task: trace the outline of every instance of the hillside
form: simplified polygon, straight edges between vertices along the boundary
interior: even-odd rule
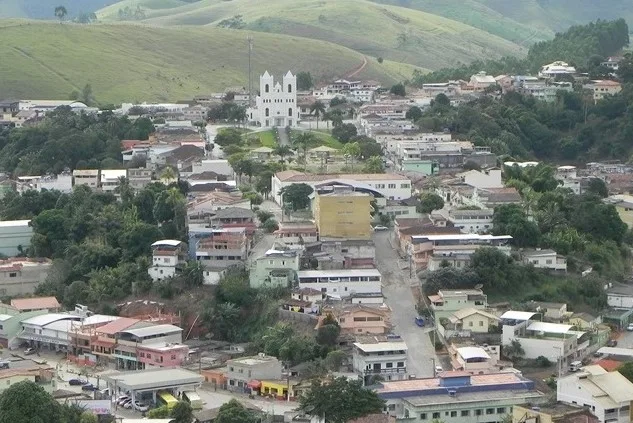
[[[35,21],[0,21],[0,54],[3,64],[0,68],[0,93],[7,98],[67,98],[73,90],[79,90],[86,84],[91,83],[96,99],[102,103],[141,100],[173,100],[190,98],[197,94],[220,90],[228,86],[247,86],[247,32],[207,27],[161,28],[127,24],[101,24],[83,25],[50,23]],[[279,75],[289,69],[296,71],[309,70],[318,80],[344,76],[360,68],[365,61],[362,55],[347,48],[319,41],[274,34],[257,34],[253,54],[253,78],[266,69]],[[358,73],[359,77],[378,80],[388,84],[410,77],[414,67],[386,61],[382,64],[370,59],[366,66]]]
[[[146,22],[158,25],[197,25],[216,26],[224,20],[240,15],[245,28],[261,32],[281,33],[333,42],[374,57],[409,63],[426,68],[433,69],[465,63],[478,59],[499,57],[505,55],[522,55],[524,50],[518,45],[465,24],[428,13],[401,7],[381,5],[365,0],[296,0],[292,2],[285,0],[271,0],[264,2],[248,0],[201,0],[194,3],[180,3],[179,7],[174,7],[175,0],[124,0],[100,11],[99,18],[107,20],[118,20],[119,10],[126,7],[133,9],[139,6],[143,9]]]
[[[0,0],[0,18],[21,18],[44,19],[54,19],[54,8],[60,5],[64,5],[69,13],[68,17],[71,18],[80,13],[89,13],[117,2],[117,0],[21,0]]]

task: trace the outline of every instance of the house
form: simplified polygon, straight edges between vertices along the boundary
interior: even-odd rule
[[[250,286],[254,288],[269,287],[280,287],[284,288],[288,287],[295,278],[296,274],[300,267],[299,253],[295,250],[290,250],[284,251],[271,249],[266,252],[264,256],[258,258],[252,261],[249,276],[249,280]]]
[[[335,186],[330,189],[321,189],[314,194],[313,205],[314,216],[320,239],[334,238],[355,239],[370,239],[372,233],[371,222],[372,218],[371,213],[372,209],[371,202],[373,198],[370,194],[355,191],[346,186]]]
[[[529,422],[540,423],[600,423],[600,421],[589,409],[578,406],[573,406],[562,403],[556,403],[552,405],[542,405],[536,406],[529,404],[515,405],[512,410],[512,423],[525,423]]]
[[[576,73],[576,69],[565,62],[561,61],[555,61],[555,62],[542,66],[538,74],[539,78],[554,78],[560,75],[572,75]]]
[[[381,275],[377,269],[341,269],[339,270],[301,270],[297,272],[298,284],[299,288],[309,288],[320,290],[324,295],[338,299],[349,296],[353,294],[379,294],[382,292]]]
[[[585,332],[573,330],[573,326],[569,325],[545,322],[533,320],[533,316],[538,313],[509,310],[500,316],[502,324],[502,345],[509,345],[514,341],[518,341],[525,352],[524,357],[528,359],[535,359],[542,356],[553,362],[558,362],[565,369],[570,363],[579,359],[589,345],[589,336]]]
[[[152,182],[152,170],[145,168],[128,168],[127,171],[127,177],[130,187],[135,190],[139,191],[143,189]]]
[[[100,186],[103,192],[111,192],[117,189],[120,185],[122,178],[127,178],[127,170],[123,169],[102,169],[100,172]]]
[[[281,379],[282,373],[282,364],[277,358],[261,353],[255,356],[231,359],[226,362],[227,370],[227,389],[239,392],[250,392],[249,384],[252,380],[250,387],[259,389],[261,380],[268,379],[276,380]]]
[[[0,254],[6,257],[11,257],[24,254],[30,245],[33,234],[33,230],[30,220],[7,220],[3,221],[0,221]]]
[[[63,193],[71,193],[73,188],[73,178],[71,172],[64,172],[58,175],[30,176],[21,176],[17,178],[18,180],[16,184],[16,192],[23,193],[28,190],[34,190],[39,192],[43,190],[57,190]]]
[[[560,321],[567,317],[567,304],[565,303],[544,302],[536,301],[532,301],[528,304],[528,308],[529,308],[543,315],[545,319],[561,322]]]
[[[566,272],[567,268],[567,260],[565,256],[557,254],[556,251],[549,249],[538,249],[534,250],[525,250],[521,251],[521,257],[524,264],[532,264],[535,268],[548,269],[555,271]]]
[[[205,268],[205,283],[214,284],[218,282],[223,271],[230,267],[237,265],[243,265],[248,256],[250,250],[251,242],[245,227],[210,228],[189,226],[189,254],[190,258],[201,262]]]
[[[278,172],[272,176],[271,187],[271,198],[280,205],[283,201],[281,193],[282,188],[294,184],[304,183],[314,188],[318,185],[343,185],[354,186],[357,191],[363,190],[372,194],[375,198],[380,197],[386,199],[392,199],[399,200],[411,198],[411,182],[409,178],[396,174],[387,173],[379,174],[310,174],[292,170]]]
[[[496,316],[481,309],[471,308],[464,308],[453,313],[448,319],[448,320],[455,330],[460,331],[467,331],[471,333],[488,333],[490,328],[494,326],[498,326],[500,319]]]
[[[427,423],[438,420],[448,423],[492,422],[503,422],[511,412],[514,405],[528,402],[539,403],[545,399],[544,395],[536,389],[534,382],[515,372],[482,374],[473,375],[460,371],[440,373],[437,377],[387,382],[382,382],[377,390],[378,396],[384,400],[387,413],[405,421],[413,423]]]
[[[311,259],[317,260],[317,270],[323,270],[350,269],[371,269],[375,268],[375,246],[372,240],[357,240],[344,239],[340,240],[320,241],[320,252],[312,252]],[[309,256],[308,251],[305,255]]]
[[[633,285],[621,284],[614,284],[606,290],[607,294],[607,302],[608,306],[613,308],[620,309],[633,309]]]
[[[86,185],[92,189],[96,189],[99,185],[100,180],[99,177],[99,169],[74,169],[73,172],[74,185]]]
[[[391,311],[385,304],[378,307],[370,306],[362,304],[343,304],[341,305],[328,307],[322,309],[322,316],[331,316],[339,325],[342,334],[356,335],[361,334],[367,334],[386,335],[391,327],[390,317]]]
[[[451,344],[448,349],[451,360],[451,365],[455,371],[460,371],[474,375],[476,374],[497,373],[504,367],[498,363],[500,359],[500,346],[496,345],[492,346],[487,345],[483,346],[471,345],[466,345],[462,346]]]
[[[353,368],[354,372],[362,378],[365,385],[373,385],[376,377],[379,377],[386,381],[404,380],[408,378],[407,371],[407,345],[398,335],[389,335],[383,336],[375,335],[357,336],[357,342],[353,343],[354,348],[352,354]]]
[[[21,296],[34,293],[37,287],[45,281],[52,265],[50,259],[9,258],[11,259],[0,260],[0,296]]]
[[[21,298],[15,298],[11,300],[11,306],[13,307],[21,313],[34,311],[41,310],[45,310],[52,313],[57,312],[61,310],[61,306],[56,298],[51,296],[52,297],[43,297]]]
[[[582,330],[592,330],[602,323],[602,319],[600,316],[596,317],[588,313],[584,312],[580,312],[578,313],[573,313],[569,319],[569,324],[573,325]]]
[[[379,210],[379,214],[389,216],[393,221],[398,217],[402,217],[417,218],[422,217],[422,214],[417,211],[418,205],[420,205],[420,200],[416,197],[410,197],[412,198],[401,200],[387,200],[386,205]]]
[[[234,173],[233,169],[227,160],[223,159],[203,159],[196,161],[192,162],[192,174],[196,174],[201,173],[207,171],[211,171],[219,175],[222,175],[232,180]]]
[[[195,105],[182,109],[184,119],[192,122],[206,122],[208,109],[201,105]]]
[[[481,289],[475,289],[453,290],[442,289],[435,295],[429,295],[430,306],[433,312],[434,318],[438,321],[443,318],[449,318],[456,313],[462,310],[467,309],[484,310],[487,306],[487,297]],[[482,319],[485,315],[475,316],[468,321],[475,321],[478,319]]]
[[[17,113],[19,110],[19,101],[11,100],[1,100],[0,103],[0,113],[5,114],[10,114]]]
[[[460,229],[462,233],[472,233],[483,234],[491,232],[493,228],[493,223],[494,209],[450,209],[447,218],[453,225],[455,227]]]
[[[497,83],[496,79],[492,76],[488,75],[483,70],[471,76],[469,84],[472,86],[474,91],[476,92],[480,91],[484,91],[487,87],[495,86]]]
[[[491,168],[480,171],[476,170],[470,170],[466,172],[458,173],[456,176],[460,178],[462,182],[476,188],[500,188],[504,186],[501,177],[501,169],[497,168]]]
[[[245,228],[252,232],[256,230],[256,225],[254,221],[255,217],[255,213],[249,209],[238,207],[226,207],[228,208],[221,209],[217,211],[208,219],[211,226],[222,228],[236,227],[241,228]]]
[[[582,406],[590,410],[602,422],[627,423],[631,421],[631,405],[633,401],[633,384],[617,371],[608,372],[596,364],[584,367],[578,372],[559,378],[557,382],[557,400],[566,404]]]
[[[274,77],[266,71],[260,78],[260,87],[259,94],[255,100],[255,107],[247,109],[248,120],[261,127],[294,127],[298,125],[297,91],[296,90],[296,77],[289,70],[282,78],[282,82],[275,84]]]
[[[280,242],[289,247],[301,247],[307,244],[311,244],[318,241],[318,233],[316,225],[311,222],[279,222],[279,229],[274,232],[276,242]]]
[[[620,83],[615,81],[609,80],[593,80],[588,83],[583,85],[583,89],[589,90],[593,92],[593,98],[595,103],[603,99],[614,95],[618,93],[623,89]]]
[[[186,260],[186,244],[181,241],[175,240],[162,240],[154,242],[151,246],[152,248],[152,263],[148,272],[153,281],[158,281],[175,276],[181,269],[184,265]]]
[[[315,303],[322,300],[323,298],[321,291],[309,288],[294,288],[291,294],[291,298],[295,300],[308,302]]]
[[[575,166],[558,166],[554,177],[561,183],[562,187],[572,190],[573,193],[577,195],[581,194],[581,179],[577,175],[577,170]]]
[[[118,331],[115,335],[116,343],[111,357],[116,360],[116,365],[118,369],[132,370],[140,370],[145,369],[148,364],[155,366],[164,367],[160,364],[165,363],[182,362],[182,355],[186,349],[177,347],[171,344],[182,344],[182,328],[170,324],[148,325],[143,326],[136,324],[128,328]],[[169,358],[163,358],[163,362],[156,362],[151,354],[159,351],[161,356]],[[172,359],[173,351],[180,351],[176,354],[176,358]],[[143,353],[144,357],[139,356]]]
[[[176,367],[184,364],[189,355],[189,348],[186,344],[163,342],[157,342],[155,343],[150,343],[140,344],[137,348],[137,354],[138,360],[142,367],[146,369],[154,367]]]
[[[220,210],[228,208],[239,208],[251,210],[250,200],[242,197],[241,193],[229,193],[221,191],[212,191],[198,196],[192,200],[187,205],[187,217],[189,223],[209,223],[215,214]]]

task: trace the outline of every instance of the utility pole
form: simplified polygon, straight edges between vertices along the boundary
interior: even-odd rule
[[[249,107],[253,106],[252,105],[252,87],[251,66],[251,56],[253,45],[253,40],[252,36],[249,35],[247,39],[248,43],[248,83],[249,103]]]

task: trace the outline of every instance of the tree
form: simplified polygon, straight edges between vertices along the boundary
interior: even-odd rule
[[[98,423],[98,419],[96,415],[89,411],[86,411],[81,414],[81,418],[80,423]]]
[[[171,416],[174,420],[174,423],[191,423],[193,420],[193,410],[189,402],[183,401],[179,401],[173,408],[171,411]]]
[[[218,414],[214,421],[217,423],[256,423],[258,420],[256,415],[251,411],[247,409],[236,399],[232,399],[220,407]]]
[[[354,164],[359,157],[361,153],[360,147],[357,142],[352,142],[344,145],[342,151],[347,163],[348,158],[351,163],[352,172],[354,168]]]
[[[397,96],[404,97],[406,96],[406,92],[405,87],[403,83],[399,83],[394,85],[390,88],[390,93]]]
[[[290,203],[294,211],[299,210],[306,209],[310,204],[310,199],[309,197],[314,191],[312,187],[304,183],[298,184],[292,184],[284,187],[280,190],[280,194],[283,201],[283,204]]]
[[[591,178],[588,185],[587,192],[594,194],[602,198],[606,198],[609,194],[607,186],[603,180],[598,178]]]
[[[307,165],[307,151],[317,140],[316,136],[310,132],[302,132],[297,135],[293,141],[293,145],[299,150],[301,151],[301,158],[303,162],[304,166],[304,171]]]
[[[67,14],[68,13],[66,8],[62,5],[58,6],[56,6],[54,10],[54,15],[59,19],[60,23],[60,25]]]
[[[494,212],[493,219],[493,234],[498,235],[509,235],[513,237],[512,242],[518,247],[537,247],[540,234],[539,228],[534,222],[529,220],[523,207],[516,204],[509,204],[497,207]]]
[[[333,347],[336,345],[338,337],[340,333],[340,327],[336,321],[332,319],[328,321],[327,317],[317,331],[316,342],[321,345],[329,347]]]
[[[384,173],[384,165],[382,157],[378,156],[373,156],[365,161],[363,168],[363,173],[373,174]]]
[[[0,423],[61,423],[61,411],[60,404],[55,401],[42,387],[30,381],[23,381],[15,384],[6,389],[0,396]]]
[[[324,114],[326,110],[326,106],[320,100],[316,100],[310,107],[310,114],[314,114],[316,118],[317,129],[318,129],[319,117],[323,115]]]
[[[377,59],[378,63],[382,64],[384,60],[382,57],[378,57]]]
[[[82,89],[80,98],[82,102],[89,106],[94,105],[95,101],[92,89],[91,84],[86,84]],[[153,124],[152,126],[152,133],[153,131]]]
[[[283,168],[285,169],[285,165],[286,161],[285,158],[293,155],[293,151],[291,150],[289,146],[284,145],[280,145],[274,148],[273,154],[277,155],[280,159]]]
[[[296,76],[297,84],[297,90],[303,91],[311,89],[313,86],[313,81],[312,76],[310,72],[305,72],[301,71],[303,72],[298,72]]]
[[[148,418],[151,419],[161,419],[168,418],[170,413],[170,412],[169,408],[165,405],[160,407],[149,410],[148,414]]]
[[[633,382],[633,362],[628,361],[630,362],[626,362],[619,367],[618,367],[617,371],[622,374],[625,378],[632,382]]]
[[[513,361],[521,358],[526,354],[520,342],[520,341],[516,340],[512,340],[511,344],[504,345],[502,348],[502,352],[504,356]]]
[[[345,123],[347,124],[343,124],[336,126],[332,129],[332,136],[340,141],[340,142],[345,143],[349,142],[351,139],[357,135],[357,129],[355,125],[350,123]]]
[[[421,109],[417,106],[413,106],[409,108],[409,109],[406,113],[405,118],[410,120],[414,122],[420,119],[423,115],[423,113]]]
[[[419,196],[421,204],[417,207],[420,209],[419,212],[428,214],[435,210],[443,209],[444,205],[444,201],[438,194],[427,192],[422,194]]]
[[[316,416],[326,418],[327,422],[336,423],[345,423],[353,419],[376,413],[381,413],[385,402],[373,391],[363,388],[362,381],[357,380],[351,381],[344,377],[338,377],[331,380],[314,380],[310,388],[299,400],[299,409],[304,412]]]

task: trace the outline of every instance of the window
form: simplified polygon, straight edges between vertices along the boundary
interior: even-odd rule
[[[266,84],[265,87],[265,92],[268,93],[269,93],[269,84]]]
[[[484,326],[484,322],[480,320],[479,322],[479,326],[482,327]]]
[[[289,108],[288,111],[288,116],[292,116],[293,115],[292,112],[293,112],[292,108]]]
[[[434,419],[439,419],[440,417],[440,413],[438,412],[433,412],[432,417]]]
[[[9,277],[13,277],[12,278],[17,276],[17,273],[13,272],[11,273],[9,273]]]
[[[397,367],[399,368],[404,367],[404,362],[397,362]]]
[[[148,353],[147,356],[147,358],[151,358],[151,354]]]
[[[496,409],[498,415],[499,414],[505,414],[506,412],[506,411],[505,407],[500,407]]]
[[[457,417],[457,411],[451,411],[450,414],[451,417]]]
[[[269,108],[266,108],[265,111],[265,116],[268,117],[269,115]]]
[[[477,416],[481,416],[483,414],[483,410],[479,409],[475,410],[475,415]]]
[[[487,408],[486,411],[486,415],[489,415],[494,414],[495,410],[494,408]]]
[[[290,84],[288,84],[288,93],[292,93],[292,85]]]
[[[420,415],[420,419],[422,420],[426,420],[427,418],[427,413],[421,413]]]
[[[396,184],[388,184],[388,188],[390,189],[394,189],[396,188]]]
[[[468,410],[462,410],[461,413],[461,417],[468,417],[470,413],[470,411]]]

